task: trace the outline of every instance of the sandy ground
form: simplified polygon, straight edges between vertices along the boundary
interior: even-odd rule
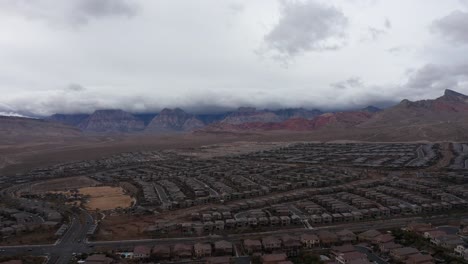
[[[11,236],[0,241],[0,246],[24,245],[26,245],[47,244],[54,243],[57,238],[54,235],[55,230],[47,230],[39,229],[31,232],[27,232],[18,236]]]
[[[155,222],[155,216],[137,216],[139,217],[124,215],[119,215],[117,216],[106,216],[105,220],[101,222],[98,231],[97,235],[96,240],[109,240],[124,239],[126,240],[131,239],[135,239],[150,238],[149,234],[142,233],[146,228]]]
[[[84,195],[89,196],[89,201],[85,204],[85,208],[92,211],[99,209],[100,210],[109,210],[114,209],[119,207],[123,208],[127,208],[131,206],[134,199],[128,195],[124,193],[124,189],[120,187],[101,186],[97,187],[89,187],[81,188],[78,190],[80,194]]]

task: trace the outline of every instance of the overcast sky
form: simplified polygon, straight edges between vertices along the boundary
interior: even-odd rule
[[[412,100],[437,97],[447,88],[468,93],[468,0],[278,0],[166,0],[141,1],[135,0],[0,0],[0,112],[15,112],[45,115],[56,113],[91,112],[96,109],[119,108],[134,112],[146,112],[157,111],[165,107],[178,107],[199,112],[250,106],[259,108],[298,107],[328,109],[345,109],[370,105],[384,105],[407,98]]]

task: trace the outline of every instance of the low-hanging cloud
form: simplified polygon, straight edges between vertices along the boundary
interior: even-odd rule
[[[74,92],[81,92],[87,90],[82,85],[74,83],[70,84],[64,89],[66,90]]]
[[[458,10],[454,11],[448,15],[433,22],[432,27],[431,26],[432,31],[453,42],[459,44],[468,44],[468,12]]]
[[[304,52],[330,50],[337,49],[343,46],[345,42],[346,28],[348,21],[347,17],[337,8],[333,6],[323,4],[313,0],[303,2],[297,1],[281,1],[281,16],[278,22],[269,33],[264,36],[264,41],[268,50],[276,54],[276,56],[284,58],[291,58]]]
[[[98,19],[106,17],[118,16],[131,17],[135,16],[139,10],[138,6],[135,2],[128,0],[69,0],[65,1],[43,0],[2,0],[0,4],[1,11],[18,14],[28,19],[34,19],[43,20],[53,25],[62,24],[73,26],[77,26],[86,24],[93,19]]]
[[[440,65],[428,64],[414,71],[409,74],[408,80],[404,86],[406,89],[419,92],[429,92],[440,91],[446,89],[459,89],[464,90],[468,81],[468,64],[450,65]]]
[[[348,79],[347,80],[338,82],[331,84],[331,86],[337,89],[342,90],[352,88],[356,88],[364,86],[364,85],[361,78],[357,77],[352,77]]]

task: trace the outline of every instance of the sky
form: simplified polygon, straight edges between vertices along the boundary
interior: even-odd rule
[[[90,113],[97,109],[121,109],[132,112],[156,112],[164,108],[180,107],[189,111],[203,113],[234,109],[241,106],[264,108],[302,107],[310,109],[353,109],[369,105],[388,106],[405,99],[415,100],[439,97],[446,88],[468,94],[468,0],[194,0],[190,1],[180,0],[0,0],[0,113],[16,113],[28,115],[49,115],[55,113]]]

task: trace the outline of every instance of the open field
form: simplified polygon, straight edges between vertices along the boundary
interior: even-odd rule
[[[149,225],[153,224],[155,219],[154,216],[137,216],[139,217],[123,215],[119,215],[117,216],[107,216],[105,220],[101,222],[99,230],[96,239],[105,241],[108,240],[115,240],[116,238],[124,240],[137,239],[152,238],[148,235],[143,232]]]
[[[58,239],[54,236],[54,232],[49,230],[38,229],[38,230],[27,232],[19,236],[11,236],[0,240],[0,246],[26,245],[35,245],[48,244],[52,244]]]
[[[131,206],[134,200],[131,196],[126,195],[121,187],[100,186],[98,187],[89,187],[81,188],[78,190],[81,195],[89,196],[88,202],[85,204],[85,208],[93,211],[98,209],[101,210],[109,210],[117,208],[126,208]]]

